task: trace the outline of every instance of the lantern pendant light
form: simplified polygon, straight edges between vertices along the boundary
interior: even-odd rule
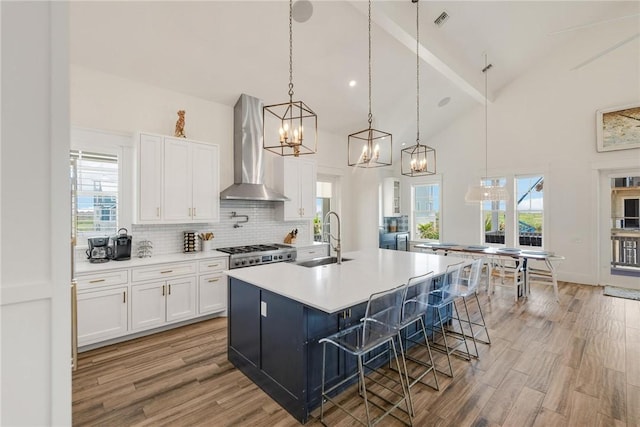
[[[317,153],[317,116],[303,101],[293,101],[293,34],[292,30],[293,12],[293,0],[289,0],[289,101],[285,103],[263,106],[263,148],[281,156],[296,156]]]
[[[348,135],[348,165],[363,168],[370,168],[388,166],[392,164],[392,134],[387,132],[372,128],[372,67],[371,16],[371,0],[369,0],[368,19],[368,68],[369,84],[368,89],[369,93],[368,100],[368,128]]]
[[[419,5],[418,0],[412,0],[416,5],[416,144],[401,150],[401,174],[406,176],[413,177],[432,175],[436,174],[436,149],[420,143],[420,59],[419,50],[420,46],[419,39]]]
[[[485,65],[482,71],[485,75],[485,161],[485,173],[480,185],[469,187],[465,196],[465,201],[469,203],[488,201],[505,201],[509,199],[509,194],[506,188],[502,186],[488,184],[487,172],[488,168],[488,99],[488,83],[488,71],[492,68],[492,64],[488,64],[486,52],[485,55]]]

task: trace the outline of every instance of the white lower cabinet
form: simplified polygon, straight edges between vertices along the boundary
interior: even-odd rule
[[[142,330],[161,326],[167,323],[175,322],[195,317],[196,313],[196,277],[187,277],[162,281],[132,285],[131,306],[131,324],[132,330]]]
[[[78,291],[77,300],[77,315],[78,345],[82,346],[118,337],[127,334],[128,308],[128,286],[101,290],[83,291]]]
[[[227,302],[227,278],[223,273],[228,267],[228,256],[195,260],[168,262],[133,267],[117,270],[105,269],[77,274],[76,281],[78,285],[77,310],[78,347],[82,347],[124,337],[153,329],[166,329],[173,324],[210,315],[225,314]]]
[[[206,314],[225,311],[226,310],[227,300],[227,277],[220,273],[215,274],[199,276],[199,301],[198,314]]]

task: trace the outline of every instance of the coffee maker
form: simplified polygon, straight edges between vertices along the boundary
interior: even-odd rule
[[[129,260],[131,256],[132,242],[132,236],[128,235],[128,232],[126,228],[121,228],[116,235],[109,237],[109,247],[111,250],[111,259],[118,261],[125,260]]]
[[[88,238],[88,248],[86,252],[87,257],[91,263],[100,263],[109,261],[111,257],[112,252],[112,248],[108,246],[109,241],[109,237],[96,237],[92,238]]]

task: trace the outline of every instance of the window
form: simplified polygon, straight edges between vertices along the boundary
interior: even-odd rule
[[[543,200],[543,187],[544,181],[543,176],[532,176],[520,177],[516,176],[515,180],[517,197],[516,204],[517,233],[519,245],[524,246],[542,246],[543,219],[544,205]]]
[[[331,232],[329,223],[323,231],[322,227],[324,218],[329,211],[334,211],[340,214],[340,176],[329,174],[318,174],[316,186],[316,210],[313,222],[313,229],[314,241],[322,241],[323,232]]]
[[[482,212],[484,228],[484,242],[492,244],[505,244],[506,205],[506,201],[484,201],[482,204]],[[495,178],[482,181],[482,185],[491,186],[506,186],[506,178]]]
[[[412,216],[411,221],[413,230],[412,233],[416,240],[440,240],[440,183],[428,183],[426,184],[418,184],[412,186]]]
[[[118,218],[118,157],[114,155],[94,153],[79,150],[70,152],[71,166],[70,173],[72,185],[72,230],[79,245],[83,245],[87,238],[115,234],[117,230]]]

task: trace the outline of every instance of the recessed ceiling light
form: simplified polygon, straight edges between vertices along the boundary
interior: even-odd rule
[[[451,98],[449,97],[445,97],[440,100],[437,105],[440,107],[444,107],[445,106],[450,102]]]
[[[357,83],[355,80],[350,80],[348,84],[350,88],[351,87],[355,87]]]

